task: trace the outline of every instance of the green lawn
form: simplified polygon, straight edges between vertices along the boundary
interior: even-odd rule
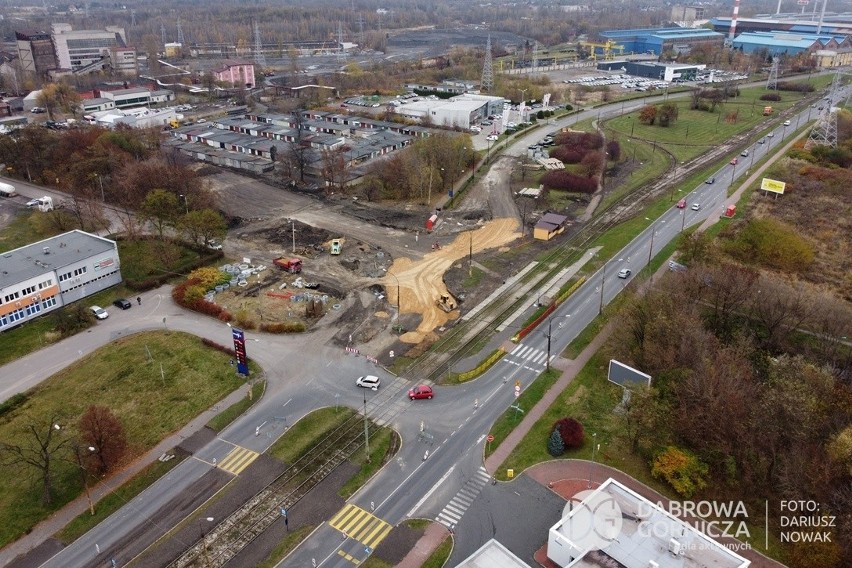
[[[43,435],[54,423],[60,426],[58,439],[74,438],[78,418],[93,403],[106,406],[122,421],[128,441],[128,460],[139,456],[243,383],[235,374],[227,354],[205,347],[198,338],[179,332],[148,332],[119,339],[82,358],[17,399],[18,405],[7,409],[0,424],[0,441],[32,448],[34,441],[30,426]],[[34,468],[20,465],[2,467],[8,481],[0,487],[0,510],[6,522],[0,524],[0,546],[13,541],[38,522],[81,494],[83,488],[79,467],[72,461],[69,451],[59,450],[52,461],[55,492],[52,504],[44,508],[41,503],[40,480]]]

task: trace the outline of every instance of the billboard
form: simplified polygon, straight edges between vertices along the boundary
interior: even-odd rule
[[[786,186],[785,182],[774,180],[767,178],[763,178],[761,184],[761,190],[767,191],[783,195]]]
[[[629,388],[633,386],[650,386],[652,377],[616,360],[612,359],[609,364],[608,379],[609,381],[625,388]]]
[[[249,371],[247,363],[247,359],[244,332],[241,330],[234,328],[232,330],[232,335],[237,364],[237,372],[245,376],[249,376]]]

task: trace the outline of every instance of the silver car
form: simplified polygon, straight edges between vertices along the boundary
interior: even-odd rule
[[[380,383],[380,379],[376,376],[370,375],[366,375],[368,376],[363,376],[356,379],[356,386],[365,388],[369,388],[373,390],[378,390]]]

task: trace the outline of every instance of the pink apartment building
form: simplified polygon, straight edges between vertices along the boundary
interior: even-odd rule
[[[234,60],[225,60],[219,68],[211,71],[217,80],[233,84],[238,87],[246,86],[248,88],[255,88],[255,79],[254,64],[248,61]]]

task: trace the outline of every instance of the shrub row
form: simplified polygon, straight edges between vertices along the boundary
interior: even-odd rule
[[[574,192],[592,194],[597,190],[598,183],[597,179],[580,176],[564,170],[554,170],[546,173],[540,178],[540,182],[547,188],[552,189]]]
[[[768,93],[760,96],[760,100],[767,101],[781,101],[782,98],[780,94],[776,93]]]
[[[289,322],[285,323],[281,322],[282,323],[265,323],[260,325],[260,331],[270,333],[274,333],[278,334],[283,333],[297,333],[306,331],[306,326],[301,322]]]
[[[197,279],[190,279],[174,287],[172,294],[172,299],[179,305],[186,308],[203,314],[212,316],[224,322],[229,322],[234,318],[228,311],[216,304],[203,299],[187,299],[187,290],[193,287],[197,288],[200,283]]]
[[[486,359],[475,368],[469,371],[458,374],[458,382],[462,383],[477,377],[485,372],[499,360],[505,354],[503,350],[498,348]]]
[[[814,86],[809,83],[805,82],[777,82],[777,90],[782,91],[789,91],[806,93],[808,92],[812,92],[815,90]]]

